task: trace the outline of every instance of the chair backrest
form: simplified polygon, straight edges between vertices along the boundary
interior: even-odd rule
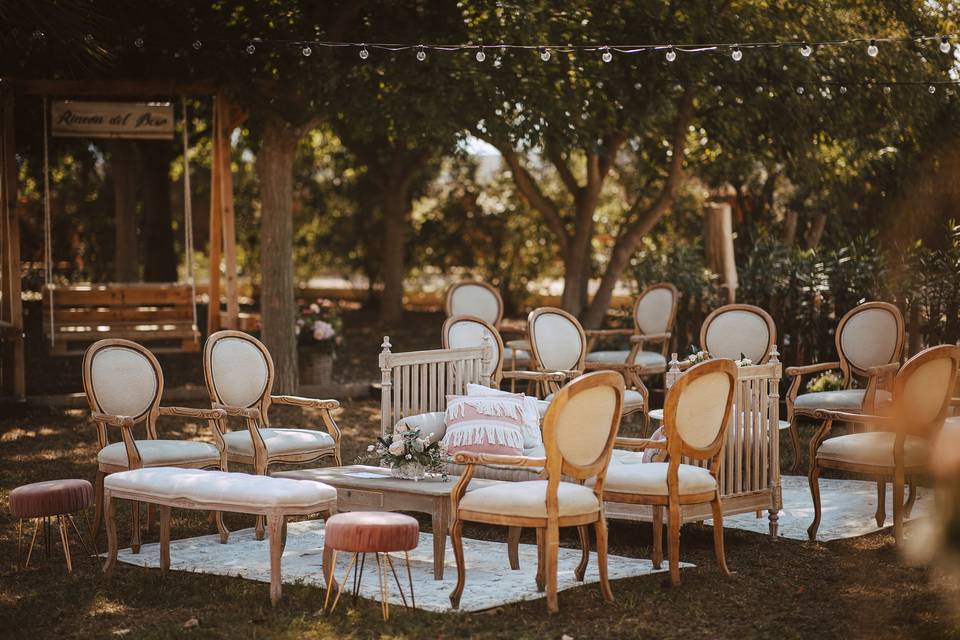
[[[486,336],[492,348],[492,357],[484,373],[490,377],[492,386],[497,387],[501,381],[502,373],[504,345],[501,336],[494,326],[480,318],[475,316],[453,316],[446,320],[442,328],[442,345],[444,349],[453,349],[471,347],[482,347]]]
[[[637,298],[634,308],[634,322],[637,333],[644,334],[660,334],[670,331],[674,322],[678,305],[679,293],[674,285],[664,282],[648,286]]]
[[[597,477],[595,491],[602,492],[603,479],[612,453],[614,440],[619,429],[624,390],[623,378],[619,373],[611,371],[599,371],[577,377],[557,393],[542,420],[542,429],[547,461],[546,466],[549,481],[558,482],[562,475],[578,480]]]
[[[463,281],[452,284],[447,290],[445,300],[446,315],[450,317],[466,315],[478,317],[495,327],[499,327],[503,314],[503,303],[499,292],[489,284],[479,281]]]
[[[734,398],[738,374],[736,365],[731,359],[713,359],[698,364],[687,370],[668,391],[664,407],[664,426],[670,460],[678,463],[682,456],[697,460],[711,459],[711,471],[715,473],[719,467],[725,434],[730,424],[730,415]]]
[[[874,301],[859,305],[843,316],[838,326],[835,340],[842,371],[847,382],[849,382],[851,374],[866,375],[866,369],[896,362],[901,358],[904,341],[904,319],[899,309],[894,304]]]
[[[267,410],[274,377],[274,368],[271,356],[263,343],[247,333],[231,330],[224,330],[212,334],[205,343],[203,357],[205,381],[211,401],[225,406],[246,408],[255,407],[261,411],[263,423],[268,424]]]
[[[928,436],[941,428],[948,411],[953,393],[953,386],[956,380],[960,348],[952,345],[941,345],[926,349],[909,359],[899,371],[894,381],[893,394],[898,427],[906,434]]]
[[[552,371],[560,371],[583,370],[586,348],[586,338],[583,328],[577,319],[567,312],[557,308],[543,307],[530,312],[528,319],[528,331],[534,360],[539,370]]]
[[[156,437],[154,424],[163,390],[163,378],[160,366],[155,356],[143,346],[125,339],[104,339],[92,344],[85,352],[82,368],[82,377],[85,394],[91,411],[118,416],[130,417],[136,423],[146,420],[148,437]],[[101,437],[101,446],[107,442]]]
[[[742,353],[755,364],[762,364],[766,362],[776,341],[776,328],[772,317],[764,310],[756,306],[743,304],[731,304],[720,307],[709,314],[702,324],[700,334],[701,348],[707,351],[715,358],[739,360]]]

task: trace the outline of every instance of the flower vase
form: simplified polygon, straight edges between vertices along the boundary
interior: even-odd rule
[[[390,469],[394,478],[417,481],[425,478],[427,474],[427,470],[422,464],[415,462],[410,462]]]

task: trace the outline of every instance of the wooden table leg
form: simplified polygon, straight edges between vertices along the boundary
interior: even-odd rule
[[[434,576],[435,580],[442,580],[444,573],[444,562],[446,539],[449,523],[449,499],[443,497],[435,507],[432,515],[434,570]]]
[[[111,574],[117,562],[118,546],[115,517],[115,504],[109,491],[105,491],[104,496],[106,528],[108,547],[108,558],[104,566],[104,573]]]
[[[162,572],[165,573],[169,570],[170,564],[170,527],[171,507],[161,505],[159,508],[160,532],[160,567]]]
[[[271,578],[270,591],[271,603],[275,607],[278,603],[281,596],[281,560],[284,547],[283,531],[286,520],[285,516],[271,515],[267,517],[270,554]]]

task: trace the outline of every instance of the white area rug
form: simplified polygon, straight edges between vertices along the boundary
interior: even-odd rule
[[[877,500],[876,483],[868,481],[831,479],[820,478],[822,517],[817,536],[817,541],[827,541],[861,536],[878,530],[875,519]],[[783,508],[779,515],[779,536],[797,540],[808,540],[807,529],[815,516],[807,476],[783,476],[781,480]],[[765,510],[761,519],[750,513],[724,518],[724,526],[768,534],[768,515]],[[921,488],[912,511],[912,518],[922,517],[929,514],[933,503],[933,492]],[[893,525],[892,485],[888,484],[886,492],[886,526]]]
[[[520,544],[520,570],[512,571],[509,566],[506,544],[468,539],[463,539],[467,574],[460,611],[478,611],[520,601],[546,597],[536,590],[536,545]],[[270,578],[268,540],[256,541],[252,527],[231,533],[228,544],[220,545],[217,534],[170,542],[171,569],[220,575],[236,576],[268,583]],[[301,583],[324,588],[322,572],[323,524],[320,520],[289,523],[286,544],[282,560],[283,583]],[[439,612],[450,611],[449,595],[456,583],[455,561],[448,540],[443,581],[433,580],[432,535],[421,533],[419,547],[410,554],[411,565],[417,608]],[[608,557],[609,577],[614,580],[657,572],[649,560],[612,556]],[[578,550],[561,548],[559,554],[558,589],[563,590],[584,584],[576,581],[574,571],[581,557]],[[128,548],[119,552],[118,560],[126,563],[153,568],[159,568],[159,544],[145,544],[136,556]],[[362,597],[379,600],[376,564],[373,554],[368,554],[360,591]],[[391,555],[404,592],[409,591],[402,553]],[[591,553],[584,583],[597,583],[599,578],[595,553]],[[342,580],[350,555],[341,553],[337,562],[337,581]],[[402,605],[402,600],[390,573],[390,605]],[[349,602],[350,595],[345,591],[338,608]],[[681,562],[682,567],[694,566]],[[665,560],[662,571],[668,568]]]

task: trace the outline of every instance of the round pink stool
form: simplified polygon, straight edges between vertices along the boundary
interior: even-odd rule
[[[65,479],[33,483],[15,488],[9,495],[9,508],[12,515],[18,519],[18,565],[21,553],[23,526],[24,519],[36,521],[24,567],[28,566],[40,527],[42,521],[44,528],[46,548],[48,556],[50,548],[50,534],[49,530],[50,518],[56,518],[67,567],[68,573],[72,573],[72,563],[69,545],[67,522],[69,521],[81,542],[86,545],[70,514],[86,509],[93,501],[93,488],[89,481],[77,479]]]
[[[342,584],[349,578],[350,570],[354,569],[353,594],[355,600],[359,592],[366,553],[374,553],[377,560],[382,612],[385,620],[389,618],[389,606],[388,601],[389,587],[387,573],[388,566],[392,573],[404,604],[407,608],[406,599],[389,553],[404,551],[412,606],[415,610],[415,600],[408,551],[417,547],[419,540],[419,525],[416,519],[403,514],[387,512],[349,512],[336,514],[325,522],[325,548],[332,551],[331,569],[329,575],[324,605],[326,610],[333,587],[333,576],[338,552],[352,553],[351,559],[329,611],[336,607],[343,589]],[[359,555],[361,559],[358,566],[357,561]]]

